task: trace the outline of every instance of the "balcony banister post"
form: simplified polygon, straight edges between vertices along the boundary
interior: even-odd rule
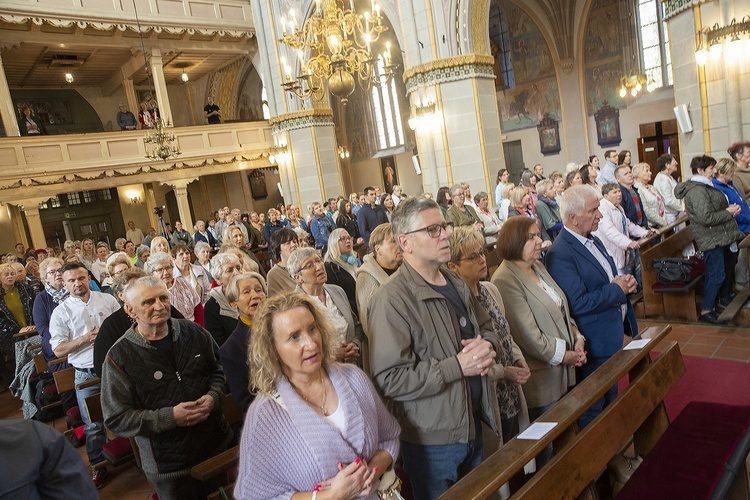
[[[10,93],[1,58],[0,59],[0,114],[2,117],[3,126],[7,137],[15,137],[20,136],[20,131],[17,119],[17,113],[14,108]]]

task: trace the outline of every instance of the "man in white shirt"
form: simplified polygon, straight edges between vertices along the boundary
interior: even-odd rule
[[[391,197],[394,205],[394,209],[397,208],[398,204],[401,202],[402,198],[402,190],[401,186],[397,185],[394,185],[392,191]]]
[[[69,364],[75,367],[75,380],[76,386],[97,377],[94,371],[93,345],[102,322],[121,307],[112,295],[90,291],[88,271],[84,265],[78,262],[67,262],[61,269],[65,286],[70,294],[69,298],[57,306],[52,313],[49,326],[51,337],[50,343],[53,351],[57,357],[63,357],[67,355]],[[100,383],[81,389],[75,389],[81,416],[85,424],[86,448],[90,466],[103,461],[102,446],[107,442],[102,422],[91,422],[84,403],[85,398],[100,391]],[[93,471],[92,478],[97,488],[101,487],[107,475],[106,468]]]
[[[678,170],[678,163],[674,156],[667,154],[663,154],[657,160],[657,164],[659,171],[654,180],[653,184],[664,203],[666,220],[668,224],[675,220],[683,209],[682,204],[676,197],[674,192],[677,182],[671,175]]]
[[[127,222],[128,228],[126,232],[126,240],[132,241],[136,247],[142,244],[144,240],[144,235],[141,229],[138,228],[137,229],[133,220]]]

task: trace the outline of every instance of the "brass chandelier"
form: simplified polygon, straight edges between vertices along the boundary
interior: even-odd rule
[[[303,101],[313,96],[318,100],[323,97],[325,87],[345,103],[354,90],[356,79],[363,90],[369,90],[372,85],[382,85],[389,82],[398,66],[391,61],[390,42],[385,43],[386,49],[381,56],[373,55],[371,47],[389,27],[382,25],[383,18],[378,4],[371,0],[371,10],[359,15],[354,9],[354,0],[348,0],[348,9],[343,0],[316,0],[314,12],[299,28],[294,10],[290,9],[288,15],[280,17],[283,35],[279,42],[287,46],[292,53],[296,52],[299,74],[293,77],[291,68],[285,56],[281,58],[284,74],[283,88]]]
[[[176,138],[174,133],[164,130],[167,128],[171,128],[172,124],[168,121],[166,122],[160,118],[156,118],[153,125],[147,129],[144,139],[144,143],[149,144],[155,144],[154,148],[146,151],[146,158],[153,160],[161,160],[165,161],[170,158],[182,154],[178,144],[176,144]]]

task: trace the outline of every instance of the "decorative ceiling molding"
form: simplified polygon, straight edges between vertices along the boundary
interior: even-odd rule
[[[16,15],[6,14],[0,14],[0,20],[12,24],[25,24],[29,22],[37,26],[45,24],[60,28],[68,28],[74,25],[81,29],[92,28],[101,31],[110,31],[115,29],[122,32],[129,31],[138,33],[138,24],[120,23],[96,22],[91,21]],[[168,26],[151,26],[141,23],[141,30],[145,33],[153,32],[157,34],[164,32],[170,34],[179,35],[186,34],[191,35],[198,34],[206,36],[215,36],[239,38],[254,38],[254,31],[236,30],[228,30],[209,28],[203,28]]]

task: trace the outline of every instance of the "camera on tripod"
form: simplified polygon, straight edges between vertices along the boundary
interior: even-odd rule
[[[154,214],[158,216],[156,217],[162,217],[165,209],[166,207],[167,206],[163,205],[154,208]]]

